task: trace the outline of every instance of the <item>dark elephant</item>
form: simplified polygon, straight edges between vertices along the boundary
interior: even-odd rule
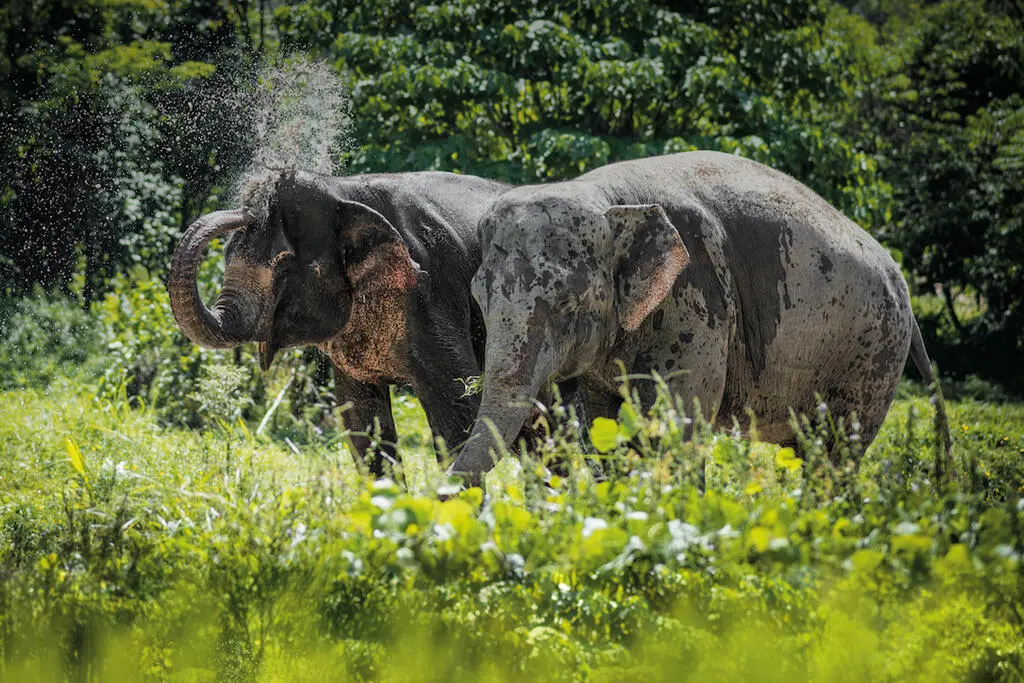
[[[705,417],[720,427],[749,428],[748,408],[754,411],[758,438],[785,445],[794,441],[789,412],[811,413],[819,393],[836,417],[857,413],[865,446],[873,440],[886,414],[909,352],[927,381],[934,380],[900,268],[877,241],[804,185],[761,164],[735,156],[711,152],[693,152],[610,164],[568,182],[513,188],[498,198],[479,222],[483,261],[472,283],[488,329],[482,401],[474,431],[450,470],[475,480],[492,466],[490,420],[506,446],[520,429],[532,398],[552,379],[576,378],[591,416],[612,414],[618,406],[619,360],[629,373],[660,373],[676,394],[698,402]],[[645,403],[653,401],[653,382],[638,386]]]
[[[479,310],[471,297],[469,284],[480,258],[475,228],[481,213],[507,185],[471,176],[434,172],[331,177],[289,170],[250,184],[241,210],[215,212],[198,219],[185,234],[174,255],[168,285],[173,314],[184,334],[195,343],[212,348],[229,348],[250,341],[259,342],[261,367],[268,368],[280,348],[314,345],[329,357],[334,367],[339,404],[352,403],[342,416],[345,428],[359,433],[379,426],[385,451],[394,456],[395,428],[390,405],[389,384],[410,384],[421,401],[433,432],[453,447],[463,441],[475,415],[479,397],[467,396],[459,379],[479,375],[485,333]],[[197,268],[211,239],[231,232],[225,251],[225,272],[222,290],[210,309],[201,301],[196,286]],[[351,442],[358,456],[365,456],[369,439],[354,435]],[[380,472],[379,458],[372,467]]]

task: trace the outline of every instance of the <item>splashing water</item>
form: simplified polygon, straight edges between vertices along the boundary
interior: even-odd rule
[[[18,109],[0,108],[0,127],[20,142],[16,155],[7,149],[0,178],[0,298],[27,293],[33,284],[68,285],[77,272],[85,277],[84,299],[93,300],[114,272],[139,265],[156,274],[163,271],[182,231],[201,213],[217,207],[248,208],[255,216],[265,216],[278,179],[287,170],[302,169],[324,174],[340,173],[349,144],[350,105],[342,79],[329,65],[299,58],[260,67],[246,60],[218,60],[179,74],[156,68],[150,73],[126,75],[106,72],[96,84],[68,86],[64,79],[50,76],[34,100],[23,102]]]
[[[249,101],[241,104],[252,108],[254,133],[256,142],[251,166],[240,180],[236,194],[239,204],[258,220],[266,219],[275,186],[283,173],[300,169],[324,175],[339,174],[343,169],[343,155],[350,143],[349,131],[351,106],[346,90],[337,74],[327,64],[294,58],[281,67],[265,68]]]

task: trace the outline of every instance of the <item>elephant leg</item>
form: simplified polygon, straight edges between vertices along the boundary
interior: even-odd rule
[[[391,410],[389,388],[387,384],[374,385],[358,382],[339,369],[335,368],[336,393],[338,405],[343,407],[341,418],[345,429],[350,432],[348,439],[350,447],[357,459],[365,464],[374,476],[383,475],[385,458],[396,463],[396,430]],[[374,434],[379,427],[377,435],[378,446],[377,453],[370,452]]]
[[[475,417],[479,400],[477,396],[464,396],[464,388],[446,386],[447,382],[441,382],[430,384],[413,381],[413,388],[424,409],[430,426],[435,438],[439,437],[444,440],[445,446],[449,450],[457,448],[464,442]]]
[[[722,429],[732,429],[732,416],[723,413],[723,401],[725,397],[727,372],[724,350],[715,350],[716,355],[709,354],[699,359],[692,358],[684,359],[682,363],[682,372],[668,381],[668,386],[672,395],[682,398],[685,415],[690,421],[686,423],[685,434],[687,439],[692,438],[699,406],[700,417],[712,425]],[[641,402],[646,409],[653,404],[657,396],[656,388],[653,382],[646,382],[638,387]],[[663,368],[657,370],[664,375],[674,368]],[[716,363],[706,359],[722,359]],[[746,415],[741,412],[736,416],[742,418]]]
[[[580,440],[582,450],[592,452],[594,451],[590,438],[590,429],[595,418],[602,417],[616,420],[623,399],[620,395],[603,390],[581,379],[577,384],[569,402],[575,407],[580,425]],[[594,478],[601,481],[606,478],[608,474],[604,464],[600,459],[588,458],[588,465]]]
[[[674,331],[675,335],[661,349],[652,368],[665,379],[672,396],[681,398],[685,419],[683,435],[686,440],[693,439],[700,420],[720,429],[732,429],[732,412],[727,395],[729,347],[735,330],[723,320],[704,320],[694,316],[687,317],[684,307]],[[705,491],[707,462],[704,456],[696,462],[679,464],[695,472],[698,491]],[[646,381],[637,387],[641,403],[646,409],[657,400],[657,390],[654,382]],[[702,293],[690,289],[685,293],[691,297],[689,310],[703,310],[706,304]],[[742,418],[747,414],[740,409],[738,416]]]

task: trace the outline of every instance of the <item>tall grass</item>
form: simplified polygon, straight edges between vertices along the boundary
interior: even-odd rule
[[[396,395],[403,465],[381,481],[362,476],[338,438],[293,447],[259,435],[245,422],[224,420],[202,432],[165,428],[152,411],[70,381],[43,390],[10,391],[0,399],[0,560],[0,680],[726,680],[731,681],[1020,680],[1023,675],[1024,515],[1016,497],[1022,482],[1022,406],[951,403],[959,478],[955,487],[935,480],[934,438],[927,399],[915,396],[899,400],[876,443],[855,467],[856,442],[837,468],[815,444],[815,434],[834,427],[826,420],[807,424],[805,449],[799,453],[710,431],[698,425],[694,439],[683,439],[684,407],[664,394],[649,414],[629,402],[616,421],[591,426],[600,451],[582,452],[569,409],[555,409],[547,417],[548,438],[533,457],[503,460],[484,490],[453,491],[432,458],[422,413],[411,397]]]

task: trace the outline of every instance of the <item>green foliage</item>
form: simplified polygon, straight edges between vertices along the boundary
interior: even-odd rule
[[[191,398],[199,404],[199,412],[213,419],[225,422],[236,422],[241,418],[244,407],[253,402],[252,398],[245,392],[251,375],[249,368],[223,365],[224,366],[208,366],[203,369],[203,377],[199,378],[197,390]]]
[[[92,308],[104,331],[107,363],[103,381],[110,397],[125,391],[128,396],[138,397],[146,404],[159,406],[162,412],[181,424],[199,425],[202,421],[194,389],[204,367],[230,362],[223,352],[212,351],[196,347],[182,336],[175,323],[170,308],[166,288],[161,280],[151,277],[143,268],[137,268],[129,275],[119,275],[112,281],[110,290]]]
[[[291,439],[301,443],[319,435],[309,433],[311,424],[332,425],[333,398],[326,386],[329,380],[325,365],[317,352],[288,351],[280,354],[270,372],[259,371],[255,345],[247,345],[231,351],[208,350],[194,345],[182,335],[174,321],[164,281],[138,266],[129,273],[114,277],[105,296],[90,307],[102,341],[102,396],[113,399],[125,396],[142,405],[152,406],[163,420],[181,426],[217,426],[222,420],[234,424],[239,417],[257,421],[268,408],[270,401],[287,382],[285,408],[274,415],[272,431],[284,430]],[[208,300],[222,276],[223,261],[215,256],[200,266],[200,290]],[[288,383],[287,378],[293,374],[299,378]]]
[[[329,365],[316,351],[289,350],[280,354],[268,374],[259,370],[254,346],[227,352],[203,349],[186,340],[174,323],[165,284],[140,266],[130,272],[113,278],[103,298],[89,305],[82,299],[80,278],[71,297],[37,291],[32,297],[7,299],[0,303],[0,389],[44,388],[60,378],[73,377],[97,384],[98,394],[109,400],[129,400],[133,405],[151,407],[164,424],[217,427],[224,421],[236,426],[238,418],[259,422],[272,400],[281,391],[283,407],[273,414],[268,432],[300,444],[332,435],[336,428]],[[208,299],[222,277],[223,262],[215,256],[200,266],[200,289]],[[407,443],[430,443],[430,438],[409,434]]]
[[[985,348],[979,355],[999,358],[987,372],[1005,374],[1005,358],[1024,344],[1024,317],[1021,306],[1024,281],[1019,264],[1024,256],[1024,177],[1019,160],[1024,121],[1024,22],[1019,3],[992,3],[979,0],[950,0],[891,16],[882,11],[875,43],[879,56],[866,67],[861,106],[852,109],[879,162],[882,175],[894,185],[893,221],[882,234],[888,243],[902,251],[904,266],[921,277],[928,290],[941,286],[957,337]],[[975,321],[960,321],[954,306],[958,292],[975,293],[987,304]]]
[[[246,160],[245,126],[225,95],[245,80],[245,59],[231,50],[239,35],[231,15],[220,3],[161,3],[88,0],[48,3],[15,0],[0,10],[0,71],[5,77],[0,93],[0,119],[7,134],[0,139],[0,163],[6,170],[0,195],[0,272],[5,288],[21,292],[35,284],[56,285],[67,283],[81,258],[85,260],[86,298],[93,299],[107,277],[126,266],[138,264],[162,271],[178,230],[207,206],[216,185],[224,183],[230,171]]]
[[[428,5],[390,0],[305,0],[290,4],[170,0],[13,0],[0,13],[0,384],[0,679],[371,680],[496,680],[1018,680],[1023,677],[1024,413],[984,380],[969,377],[951,387],[957,485],[950,485],[927,399],[904,390],[875,445],[862,454],[856,424],[835,424],[826,413],[805,417],[797,450],[750,442],[686,421],[686,406],[664,394],[648,414],[627,400],[617,417],[587,425],[594,452],[580,448],[574,411],[557,405],[539,420],[540,452],[500,463],[484,490],[453,490],[435,461],[425,416],[409,393],[393,393],[403,462],[383,481],[360,478],[332,421],[326,366],[311,352],[284,352],[268,375],[256,372],[252,349],[210,352],[186,342],[173,324],[162,276],[179,233],[194,216],[223,204],[232,175],[253,162],[251,99],[256,63],[303,51],[329,61],[352,93],[351,111],[336,99],[338,131],[321,131],[319,144],[333,146],[350,113],[356,139],[345,160],[353,171],[449,169],[527,183],[566,178],[618,159],[702,148],[741,154],[790,172],[887,242],[926,291],[914,300],[942,367],[980,357],[1000,380],[1020,364],[1024,166],[1022,32],[1018,1],[947,0],[935,3],[709,0],[690,5],[594,0],[569,4],[460,0]],[[203,264],[199,287],[208,301],[222,273],[216,259]],[[281,124],[302,123],[319,101],[298,98]],[[36,282],[65,287],[68,298],[31,289]],[[820,446],[835,435],[843,446],[832,455]],[[254,430],[278,395],[283,406]]]
[[[159,427],[152,412],[102,398],[79,384],[57,383],[47,391],[15,391],[0,395],[0,511],[0,671],[13,681],[94,676],[105,679],[464,680],[669,680],[1018,680],[1024,661],[1019,637],[1024,511],[1003,484],[1024,485],[1024,471],[1003,471],[997,483],[965,476],[960,490],[946,490],[931,479],[930,430],[925,399],[901,400],[861,469],[818,470],[813,446],[800,454],[698,429],[695,440],[679,439],[680,405],[664,395],[648,414],[631,404],[614,422],[617,439],[602,457],[616,476],[599,482],[583,467],[555,477],[539,464],[555,452],[582,459],[577,441],[563,442],[558,422],[571,416],[557,409],[549,415],[554,434],[537,458],[501,462],[483,492],[472,488],[442,502],[433,493],[447,483],[420,443],[404,446],[406,485],[360,478],[347,455],[328,445],[297,456],[244,430],[230,428],[202,433]],[[952,420],[986,436],[957,438],[958,464],[996,462],[1001,435],[1020,441],[1021,408],[952,403]],[[706,493],[696,492],[697,462],[708,461]],[[418,413],[405,430],[423,427]]]
[[[674,12],[652,3],[590,2],[558,8],[537,4],[514,5],[460,1],[410,8],[406,14],[391,2],[342,3],[346,9],[309,0],[275,11],[283,47],[306,45],[333,61],[351,86],[357,147],[351,158],[352,169],[371,171],[433,168],[483,174],[516,182],[564,179],[615,160],[698,148],[715,149],[747,155],[780,168],[805,181],[867,227],[880,225],[888,209],[889,189],[877,174],[876,164],[843,135],[828,110],[832,100],[847,93],[848,48],[827,27],[826,3],[722,2]],[[746,29],[753,20],[759,26],[756,34]]]
[[[29,297],[7,301],[0,304],[0,390],[46,385],[55,378],[76,372],[88,377],[97,375],[101,366],[100,351],[102,347],[99,326],[83,307],[81,300],[61,295],[49,295],[38,289]]]
[[[455,0],[427,5],[389,0],[304,0],[294,3],[71,0],[55,4],[16,0],[0,10],[0,123],[14,134],[0,137],[0,279],[6,292],[26,293],[33,284],[66,285],[84,258],[85,299],[101,298],[108,277],[138,265],[161,274],[181,231],[201,212],[224,205],[235,175],[266,159],[256,145],[259,66],[310,56],[327,61],[348,87],[352,102],[319,100],[312,86],[301,119],[329,124],[298,148],[298,161],[313,149],[334,147],[351,117],[355,139],[341,160],[351,171],[456,170],[518,182],[564,179],[615,160],[693,149],[714,149],[754,158],[798,177],[899,252],[916,285],[943,294],[952,330],[929,326],[943,341],[941,367],[998,379],[1024,340],[1021,274],[1024,188],[1024,16],[1015,0],[946,0],[932,3],[711,0],[690,5],[592,0],[563,6],[534,2]],[[979,298],[979,316],[960,320],[955,304],[962,294]],[[979,354],[963,354],[965,343],[982,349]]]

